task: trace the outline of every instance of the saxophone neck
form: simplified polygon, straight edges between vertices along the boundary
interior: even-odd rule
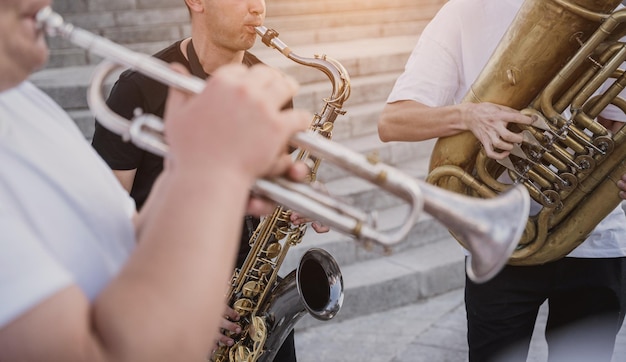
[[[289,46],[278,38],[279,33],[273,29],[270,29],[264,26],[258,26],[255,29],[261,40],[266,46],[276,49],[287,58],[299,64],[316,68],[324,73],[331,82],[333,89],[331,97],[325,100],[327,104],[331,105],[333,108],[340,109],[345,101],[349,98],[350,92],[350,78],[348,72],[341,63],[325,55],[316,55],[312,58],[308,57],[302,57],[294,53]]]

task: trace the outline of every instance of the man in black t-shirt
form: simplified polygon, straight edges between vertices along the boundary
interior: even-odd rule
[[[231,63],[241,63],[250,66],[261,62],[247,51],[253,46],[256,39],[255,27],[262,25],[265,15],[265,0],[238,2],[219,0],[185,0],[191,16],[192,37],[181,40],[158,52],[155,56],[169,63],[181,63],[192,75],[205,79],[220,66]],[[154,182],[163,169],[163,159],[122,140],[120,136],[108,130],[97,122],[92,145],[113,170],[118,179],[131,194],[139,210],[147,198]],[[135,109],[163,118],[164,109],[168,92],[168,87],[157,81],[134,71],[124,71],[116,82],[107,101],[108,106],[118,114],[129,119],[134,115]],[[247,216],[242,223],[242,234],[238,258],[236,265],[240,268],[250,249],[248,242],[260,220]],[[293,330],[275,357],[274,361],[296,361]],[[318,232],[328,232],[328,227],[313,223],[313,228]],[[235,325],[225,320],[222,327],[226,329]],[[222,342],[230,338],[222,337]],[[286,107],[292,107],[291,101]]]
[[[163,169],[163,158],[122,140],[121,136],[109,130],[96,121],[92,145],[108,164],[136,202],[137,210],[141,209],[151,190],[154,182]],[[138,72],[129,70],[122,73],[114,85],[107,101],[107,105],[121,116],[131,120],[136,108],[140,108],[144,112],[163,118],[168,91],[167,86]],[[190,38],[178,41],[153,56],[170,63],[179,63],[185,66],[192,75],[205,79],[210,75],[205,73],[199,63]],[[237,266],[245,259],[249,250],[248,240],[258,224],[258,218],[246,217],[243,227]],[[250,66],[261,62],[252,54],[245,52],[242,64]],[[181,44],[187,44],[187,54],[191,54],[189,61],[181,50]],[[291,101],[286,107],[292,107]]]

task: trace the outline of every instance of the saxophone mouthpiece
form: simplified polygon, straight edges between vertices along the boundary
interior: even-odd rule
[[[281,52],[284,56],[288,58],[292,52],[290,48],[278,38],[279,34],[276,30],[268,28],[264,26],[254,27],[257,33],[261,38],[262,42],[267,46],[275,49]]]

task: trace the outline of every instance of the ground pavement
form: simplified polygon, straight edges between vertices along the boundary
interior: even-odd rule
[[[296,345],[299,362],[406,362],[467,362],[467,351],[465,317],[462,288],[444,294],[432,297],[417,303],[328,325],[317,326],[298,331],[296,335]],[[531,344],[528,362],[543,362],[547,360],[547,347],[541,330],[545,327],[547,309],[544,304],[541,310]],[[626,361],[626,326],[623,326],[618,336],[612,362]]]

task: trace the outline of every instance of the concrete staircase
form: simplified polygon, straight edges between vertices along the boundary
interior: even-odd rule
[[[383,143],[378,140],[376,123],[387,96],[425,25],[447,0],[272,0],[267,3],[266,26],[280,31],[280,39],[290,46],[296,54],[305,58],[324,54],[342,63],[351,76],[351,96],[343,106],[347,113],[336,120],[333,140],[361,153],[378,157],[381,161],[395,166],[420,179],[425,177],[432,142],[408,143]],[[296,267],[301,255],[311,247],[321,247],[330,252],[341,266],[345,288],[345,297],[342,310],[330,323],[402,306],[461,287],[464,283],[463,258],[459,246],[440,223],[424,214],[404,242],[385,251],[378,247],[365,248],[350,238],[332,231],[322,235],[309,230],[300,246],[293,247],[283,265],[281,272],[286,273]],[[63,14],[67,21],[95,32],[137,51],[152,53],[189,33],[188,14],[181,0],[55,0],[55,9]],[[100,60],[60,39],[51,39],[51,59],[47,68],[34,75],[32,80],[64,107],[74,119],[89,140],[93,132],[93,118],[86,107],[85,92],[93,68]],[[385,230],[394,231],[404,219],[409,205],[332,165],[323,162],[317,179],[324,183],[331,194],[365,210],[377,212],[379,225]],[[331,84],[321,71],[291,62],[278,52],[258,42],[252,50],[261,60],[294,76],[303,85],[294,102],[296,106],[316,113],[322,109],[322,99],[331,95]],[[322,323],[308,316],[297,325],[299,330]]]

